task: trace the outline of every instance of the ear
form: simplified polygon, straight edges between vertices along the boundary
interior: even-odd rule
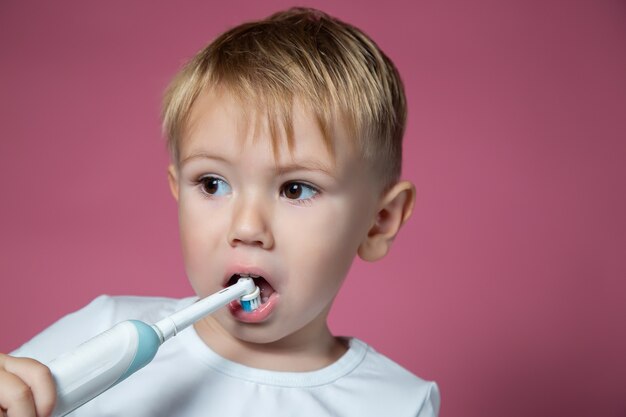
[[[409,218],[413,210],[416,192],[413,184],[407,181],[402,181],[396,184],[381,197],[379,206],[374,223],[371,227],[366,238],[361,244],[358,249],[358,254],[364,261],[375,261],[380,259],[388,253],[394,239],[401,227]]]
[[[168,178],[170,189],[171,192],[175,200],[178,201],[179,195],[178,172],[178,171],[174,164],[170,164],[168,168]]]

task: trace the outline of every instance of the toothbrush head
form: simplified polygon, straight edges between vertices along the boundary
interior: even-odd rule
[[[241,297],[239,301],[242,307],[245,312],[251,312],[255,310],[259,307],[261,303],[260,290],[258,286],[255,286],[252,292]]]

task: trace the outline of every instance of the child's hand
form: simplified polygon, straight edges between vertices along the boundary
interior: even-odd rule
[[[34,359],[12,357],[4,354],[0,354],[0,407],[3,415],[10,417],[29,417],[33,416],[42,417],[49,416],[53,410],[56,398],[56,388],[49,368]]]

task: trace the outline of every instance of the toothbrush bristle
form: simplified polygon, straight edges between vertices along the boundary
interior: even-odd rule
[[[239,300],[243,310],[246,312],[252,312],[260,307],[261,302],[260,291],[257,286],[254,291],[250,294],[248,294],[240,298]]]
[[[247,312],[251,312],[255,310],[259,307],[259,298],[261,297],[258,297],[248,301],[241,301],[241,303],[243,310]]]

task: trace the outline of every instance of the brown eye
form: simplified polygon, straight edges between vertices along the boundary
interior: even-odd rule
[[[214,195],[223,195],[230,192],[230,186],[223,180],[216,177],[208,176],[206,177],[201,177],[198,181],[202,190],[205,194]]]
[[[284,189],[284,196],[290,199],[297,199],[301,196],[302,192],[302,188],[301,184],[295,183],[291,183],[286,185]]]
[[[281,194],[288,199],[293,200],[309,200],[314,197],[320,192],[315,187],[303,183],[297,182],[289,182],[284,185],[281,191]]]

